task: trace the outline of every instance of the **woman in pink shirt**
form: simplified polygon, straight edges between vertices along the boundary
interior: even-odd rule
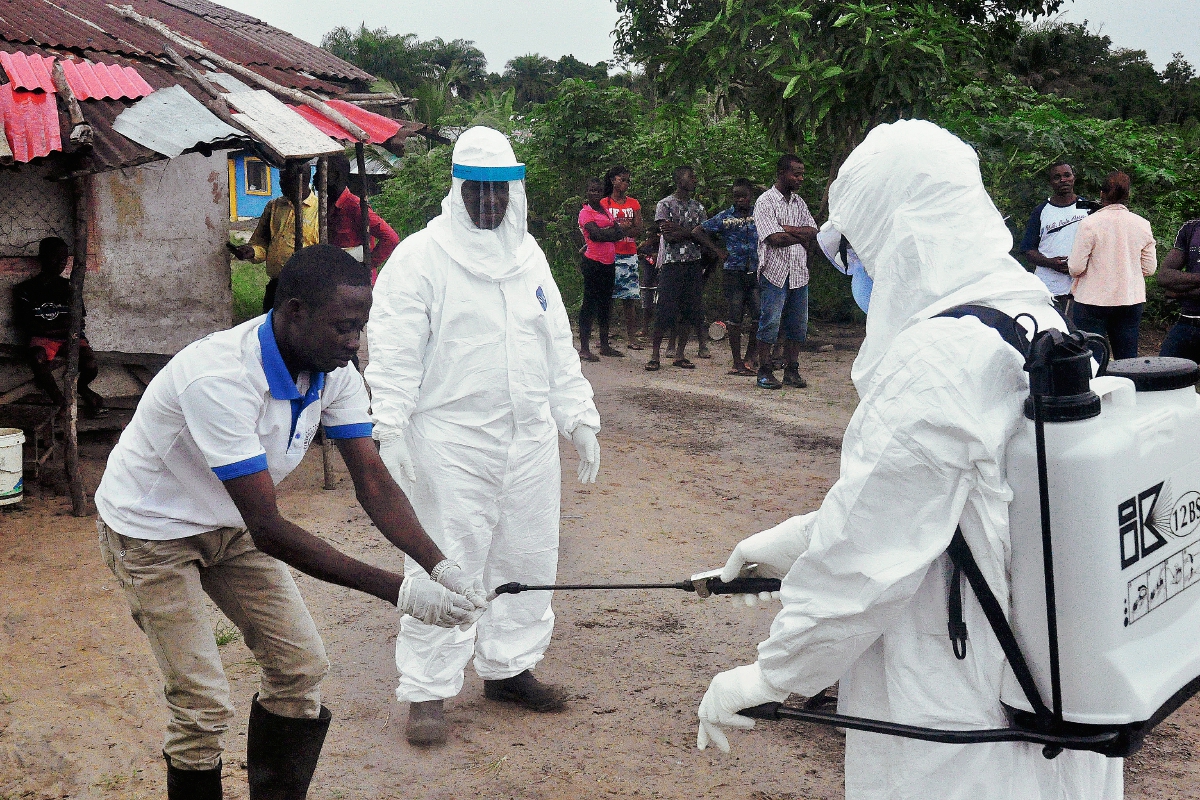
[[[590,351],[589,341],[593,320],[598,324],[600,341],[600,356],[623,357],[623,353],[611,347],[609,343],[609,331],[615,275],[615,243],[625,237],[625,233],[602,206],[603,184],[598,178],[588,180],[585,195],[586,201],[579,214],[578,222],[585,244],[581,267],[584,280],[584,293],[579,320],[580,342],[580,359],[591,362],[599,361],[599,357]]]
[[[1155,242],[1149,221],[1131,212],[1124,204],[1130,196],[1130,177],[1122,172],[1112,172],[1106,177],[1101,192],[1102,208],[1082,220],[1067,264],[1073,280],[1073,323],[1082,330],[1108,337],[1114,359],[1132,358],[1137,355],[1140,320],[1146,296],[1144,279],[1157,270]]]

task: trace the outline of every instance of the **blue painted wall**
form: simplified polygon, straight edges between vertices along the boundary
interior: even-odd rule
[[[245,168],[246,158],[255,158],[245,153],[238,153],[229,157],[234,167],[233,177],[235,182],[235,191],[231,193],[231,198],[235,198],[236,204],[236,209],[231,208],[231,219],[243,218],[257,218],[261,215],[267,203],[272,199],[281,195],[279,184],[279,170],[270,166],[271,177],[270,182],[271,195],[249,194],[246,190],[246,173]]]

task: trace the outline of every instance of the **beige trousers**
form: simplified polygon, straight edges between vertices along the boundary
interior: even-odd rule
[[[240,630],[261,669],[260,703],[273,715],[317,719],[320,709],[319,683],[330,668],[322,641],[286,565],[258,550],[245,529],[224,528],[177,540],[160,541],[126,538],[97,520],[101,554],[124,590],[134,620],[146,635],[165,681],[164,693],[170,714],[163,751],[177,768],[191,771],[215,768],[222,753],[221,737],[233,717],[228,685],[214,633],[204,608],[204,592]]]

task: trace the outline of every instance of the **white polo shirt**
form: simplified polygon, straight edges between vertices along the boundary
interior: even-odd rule
[[[352,365],[314,376],[302,372],[294,382],[282,360],[272,329],[273,312],[225,331],[215,333],[182,349],[149,384],[130,423],[111,454],[95,499],[101,518],[114,531],[130,538],[160,540],[183,538],[223,527],[244,527],[244,521],[221,482],[267,470],[276,486],[301,462],[321,423],[330,438],[370,437],[369,402],[362,377]]]

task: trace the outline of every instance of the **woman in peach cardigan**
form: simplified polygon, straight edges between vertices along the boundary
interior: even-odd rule
[[[1078,329],[1107,336],[1115,359],[1131,358],[1137,355],[1140,320],[1146,296],[1144,279],[1157,270],[1155,242],[1149,221],[1130,211],[1124,204],[1130,196],[1130,177],[1122,172],[1112,172],[1105,179],[1101,193],[1102,207],[1082,221],[1068,260],[1069,273],[1074,277],[1072,292],[1074,297],[1073,320]]]

